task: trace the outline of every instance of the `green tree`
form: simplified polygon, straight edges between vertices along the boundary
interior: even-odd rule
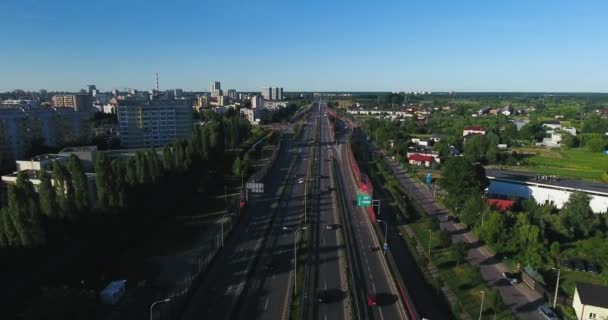
[[[112,191],[113,195],[111,199],[113,199],[112,206],[118,208],[124,208],[126,204],[127,199],[126,190],[127,186],[126,173],[126,162],[119,160],[113,160],[111,164],[114,178],[112,181]]]
[[[171,172],[174,168],[174,163],[175,163],[173,155],[173,151],[172,151],[170,146],[166,145],[163,149],[163,157],[162,161],[164,170],[166,172]]]
[[[126,161],[126,182],[131,186],[135,186],[138,182],[138,172],[137,167],[136,160],[133,156]]]
[[[457,264],[457,267],[466,260],[467,255],[468,251],[468,248],[466,243],[462,241],[458,241],[453,244],[452,249],[452,254]]]
[[[500,213],[496,211],[491,211],[486,218],[484,225],[481,229],[480,233],[480,237],[486,242],[495,246],[501,251],[503,250],[506,241],[508,236],[508,234],[504,231],[508,229],[504,216]]]
[[[566,202],[560,212],[560,216],[562,219],[564,225],[568,227],[568,232],[567,236],[572,239],[578,236],[588,237],[599,223],[598,219],[589,206],[590,196],[581,192],[573,192],[570,196],[568,202]]]
[[[0,224],[2,224],[1,228],[3,235],[3,245],[7,247],[14,247],[19,246],[20,242],[19,236],[15,226],[15,224],[7,208],[0,208]]]
[[[580,142],[578,138],[578,137],[571,135],[573,134],[567,133],[562,133],[562,146],[563,146],[567,148],[576,148],[579,146]]]
[[[536,141],[540,141],[546,136],[546,131],[540,122],[535,121],[531,121],[523,126],[519,132],[519,135],[522,140],[528,140],[532,139]]]
[[[35,247],[43,245],[46,240],[46,235],[42,223],[42,218],[39,206],[39,200],[32,184],[28,179],[24,171],[19,171],[15,185],[10,185],[8,191],[8,211],[14,223],[15,228],[19,237],[19,244],[24,247]]]
[[[108,208],[114,206],[115,203],[113,186],[114,174],[110,160],[107,157],[104,152],[99,152],[97,156],[95,168],[96,176],[96,189],[98,202],[101,208],[107,209]]]
[[[453,208],[458,207],[462,208],[463,202],[471,197],[481,197],[482,191],[487,187],[489,183],[482,166],[478,164],[473,164],[463,157],[454,157],[447,160],[443,167],[442,174],[443,178],[439,181],[441,186],[448,192],[446,200],[447,204]]]
[[[40,176],[39,192],[40,202],[40,206],[41,210],[46,216],[51,217],[59,217],[60,215],[59,209],[60,210],[56,192],[53,186],[49,176],[45,169],[41,169],[39,176]]]
[[[240,156],[237,156],[233,163],[232,170],[234,175],[237,176],[241,175],[242,165],[241,161]]]
[[[71,177],[69,173],[66,168],[57,161],[54,161],[52,165],[52,179],[53,179],[61,214],[60,216],[63,218],[67,218],[72,219],[74,216],[75,207],[74,198],[74,190]]]
[[[67,165],[68,170],[72,181],[74,196],[75,209],[81,213],[87,211],[90,207],[90,201],[89,194],[88,181],[83,168],[81,162],[79,158],[72,154],[69,158]]]
[[[606,147],[608,144],[606,140],[602,137],[594,137],[586,141],[585,145],[589,151],[596,152],[600,152],[606,149]]]

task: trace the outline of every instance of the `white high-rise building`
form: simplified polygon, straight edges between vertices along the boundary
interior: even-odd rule
[[[273,100],[282,100],[283,98],[283,88],[275,87],[277,88],[274,88]]]
[[[210,89],[211,97],[218,97],[223,95],[223,93],[221,89],[221,85],[219,81],[212,82]]]
[[[238,98],[237,91],[234,89],[231,89],[227,90],[227,97],[233,100],[236,100]]]
[[[264,100],[265,100],[263,96],[260,96],[256,95],[251,98],[251,101],[252,109],[258,109],[264,108]]]
[[[283,88],[278,87],[272,88],[274,87],[265,87],[261,89],[261,94],[264,98],[264,99],[268,101],[275,100],[281,100],[283,97]]]
[[[271,87],[265,87],[261,89],[261,94],[265,100],[273,100],[273,88]]]

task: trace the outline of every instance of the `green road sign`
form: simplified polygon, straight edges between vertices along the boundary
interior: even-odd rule
[[[357,206],[366,207],[372,206],[372,198],[370,195],[364,194],[358,194],[357,197]]]

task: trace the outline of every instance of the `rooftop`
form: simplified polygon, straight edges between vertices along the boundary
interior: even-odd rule
[[[608,296],[608,286],[604,286],[591,284],[587,283],[577,283],[576,288],[582,304],[585,305],[589,305],[604,308],[608,308],[608,299],[605,298]]]
[[[77,147],[68,147],[61,150],[60,153],[82,152],[87,151],[97,151],[97,146],[81,146]]]
[[[485,128],[482,126],[474,125],[464,126],[463,130],[468,130],[481,131],[485,131]]]
[[[54,160],[63,157],[57,154],[43,154],[41,155],[37,155],[29,159],[19,161],[34,161],[38,162],[46,160]]]
[[[580,180],[570,180],[555,178],[549,179],[530,172],[511,171],[488,168],[485,168],[486,172],[486,176],[498,179],[520,181],[523,183],[546,185],[565,188],[569,188],[602,193],[608,194],[608,184],[602,183],[591,182]]]

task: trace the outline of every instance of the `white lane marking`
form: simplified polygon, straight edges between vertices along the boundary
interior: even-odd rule
[[[266,311],[268,306],[269,300],[269,298],[267,298],[264,309]]]

